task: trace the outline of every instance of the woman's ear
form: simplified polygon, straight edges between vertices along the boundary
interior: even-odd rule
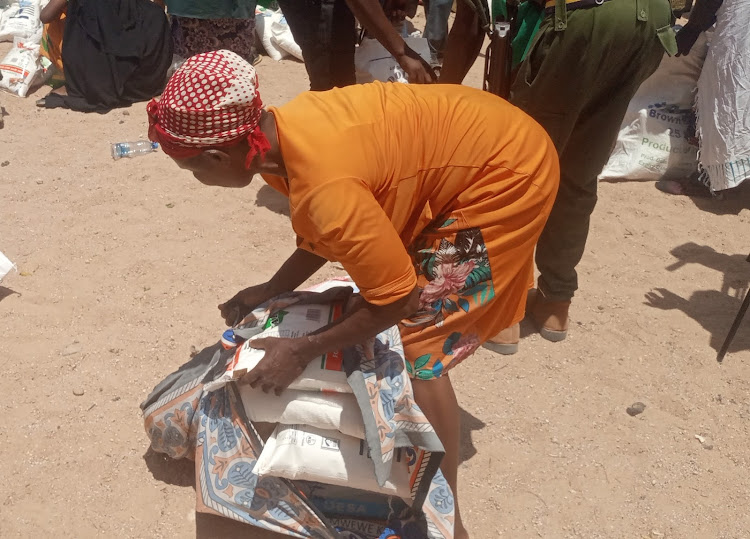
[[[203,151],[203,155],[206,160],[215,166],[218,166],[226,168],[231,168],[232,164],[232,160],[231,156],[227,153],[221,150],[217,149],[208,149]]]

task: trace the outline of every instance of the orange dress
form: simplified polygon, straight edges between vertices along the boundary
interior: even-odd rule
[[[523,318],[527,291],[533,279],[533,252],[553,204],[559,181],[558,155],[544,130],[529,116],[502,99],[485,92],[456,85],[413,85],[373,83],[320,92],[306,92],[282,107],[268,109],[276,118],[280,146],[289,180],[266,174],[263,179],[290,199],[291,220],[300,247],[342,265],[357,284],[365,300],[376,305],[389,304],[409,294],[416,285],[421,289],[419,311],[400,325],[410,376],[425,379],[438,377],[470,355],[481,343]]]
[[[66,16],[66,9],[58,19],[44,25],[43,34],[41,44],[41,54],[57,67],[61,74],[64,70],[62,59],[62,47]]]

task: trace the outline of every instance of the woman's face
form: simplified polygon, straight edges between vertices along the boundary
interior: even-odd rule
[[[206,185],[233,188],[245,187],[251,183],[253,173],[245,169],[244,162],[246,151],[239,148],[231,147],[223,149],[208,149],[193,157],[182,159],[173,159],[181,169],[190,171],[197,180]]]

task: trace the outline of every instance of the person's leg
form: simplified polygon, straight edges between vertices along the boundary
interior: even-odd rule
[[[330,81],[328,43],[321,39],[321,27],[325,25],[325,20],[321,0],[278,0],[279,5],[286,19],[296,43],[300,46],[304,59],[305,65],[310,81],[310,90],[324,90],[329,89],[333,86]]]
[[[575,11],[569,14],[567,30],[555,32],[549,19],[543,23],[543,31],[521,70],[513,90],[512,100],[543,125],[559,150],[561,166],[561,184],[554,207],[537,247],[537,263],[540,273],[538,297],[534,307],[536,321],[542,328],[544,338],[561,341],[566,334],[570,301],[578,287],[576,268],[584,252],[590,220],[597,198],[597,177],[607,160],[628,104],[638,87],[658,66],[663,50],[655,29],[669,24],[669,4],[663,0],[650,0],[649,21],[637,20],[635,4],[624,0],[612,0],[604,5]],[[579,56],[582,48],[588,52],[584,57]]]
[[[345,0],[323,0],[327,19],[330,23],[328,34],[323,37],[329,41],[330,86],[335,87],[342,87],[355,84],[356,80],[354,58],[357,38],[355,22],[355,18]]]
[[[445,449],[445,453],[440,468],[453,493],[455,512],[455,539],[468,539],[469,535],[462,522],[459,509],[458,494],[458,472],[460,445],[460,413],[458,403],[448,374],[432,380],[413,379],[412,383],[416,402],[434,428]]]
[[[441,64],[448,33],[448,23],[452,7],[453,0],[424,0],[424,7],[426,19],[425,28],[423,37],[427,39],[430,48],[431,56],[431,62],[434,64]]]
[[[314,91],[323,91],[336,87],[355,83],[354,66],[354,54],[356,39],[354,17],[344,0],[279,0],[279,5],[286,18],[295,40],[301,49],[310,81],[310,89]]]

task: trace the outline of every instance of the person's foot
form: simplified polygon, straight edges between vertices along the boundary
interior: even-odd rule
[[[254,53],[251,60],[251,64],[254,66],[255,66],[262,62],[262,57],[260,54],[256,53]]]
[[[503,330],[483,344],[484,347],[494,352],[504,355],[512,355],[518,352],[520,336],[520,325],[517,323],[512,326]]]
[[[712,197],[713,195],[710,189],[702,183],[696,178],[690,178],[684,181],[670,180],[660,180],[655,183],[655,187],[659,190],[667,194],[682,196],[701,197]]]
[[[546,299],[538,290],[533,290],[534,295],[530,302],[530,312],[531,316],[538,328],[541,336],[545,339],[552,342],[560,342],[566,338],[569,326],[569,309],[571,304],[571,300],[563,301],[554,301]],[[531,297],[532,291],[529,294]]]

